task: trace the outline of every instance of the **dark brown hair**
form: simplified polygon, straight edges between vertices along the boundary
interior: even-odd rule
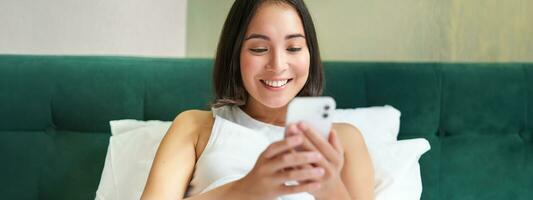
[[[213,81],[215,93],[215,99],[211,106],[218,107],[226,105],[244,105],[249,95],[245,89],[242,80],[240,69],[240,53],[248,25],[258,8],[263,3],[267,2],[284,3],[293,7],[297,12],[302,21],[307,45],[309,50],[310,56],[309,76],[304,86],[297,96],[318,96],[322,94],[323,84],[323,68],[321,60],[315,28],[310,14],[303,0],[236,0],[231,8],[224,24],[218,44],[216,56],[214,62],[213,77]]]

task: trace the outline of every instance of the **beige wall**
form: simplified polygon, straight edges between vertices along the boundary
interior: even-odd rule
[[[0,0],[0,54],[42,54],[123,55],[167,57],[184,57],[186,52],[185,45],[185,36],[187,0],[162,0],[158,1],[144,0],[130,0],[126,2],[119,0],[91,1],[69,0],[51,0],[47,1],[33,0]]]
[[[526,61],[533,62],[533,0],[507,0],[503,1],[499,0],[453,0],[453,6],[450,11],[451,19],[449,37],[452,42],[450,60],[497,61]]]
[[[508,0],[504,1],[492,0],[411,0],[397,1],[375,0],[370,1],[362,0],[307,0],[306,2],[315,20],[322,54],[325,60],[391,61],[528,61],[533,62],[533,0]],[[193,0],[188,3],[187,57],[213,57],[222,25],[233,0]]]
[[[449,5],[441,0],[404,0],[400,1],[380,0],[345,0],[327,1],[316,0],[307,2],[313,16],[319,36],[320,45],[323,57],[328,60],[385,60],[404,61],[415,60],[419,61],[426,60],[439,60],[448,57],[448,39],[445,35],[447,29],[448,19],[444,17]]]
[[[194,57],[209,58],[214,57],[217,44],[222,27],[225,19],[234,0],[191,0],[188,2],[187,31],[187,38],[186,57]]]

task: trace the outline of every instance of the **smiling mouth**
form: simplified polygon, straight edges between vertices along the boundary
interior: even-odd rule
[[[278,80],[260,80],[263,84],[269,87],[276,88],[280,88],[284,86],[289,83],[289,82],[293,80],[291,77],[290,79]]]

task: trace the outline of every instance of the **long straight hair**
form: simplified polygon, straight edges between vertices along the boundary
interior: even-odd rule
[[[321,61],[316,32],[311,16],[303,0],[236,0],[232,6],[224,24],[219,41],[214,62],[213,77],[213,84],[215,92],[215,98],[211,106],[216,107],[220,107],[226,105],[244,105],[248,99],[249,95],[245,89],[242,80],[240,69],[240,53],[246,32],[250,22],[257,10],[263,3],[268,2],[283,3],[292,6],[297,12],[303,24],[306,41],[309,50],[310,56],[309,76],[304,86],[296,96],[318,96],[322,94],[324,78],[323,77],[323,66]]]

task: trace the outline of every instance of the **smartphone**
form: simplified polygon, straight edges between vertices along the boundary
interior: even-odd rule
[[[296,97],[289,103],[288,108],[286,119],[286,126],[293,123],[297,123],[303,121],[317,132],[327,140],[328,139],[332,124],[332,116],[335,110],[336,106],[335,100],[332,97],[323,96],[319,97]]]

